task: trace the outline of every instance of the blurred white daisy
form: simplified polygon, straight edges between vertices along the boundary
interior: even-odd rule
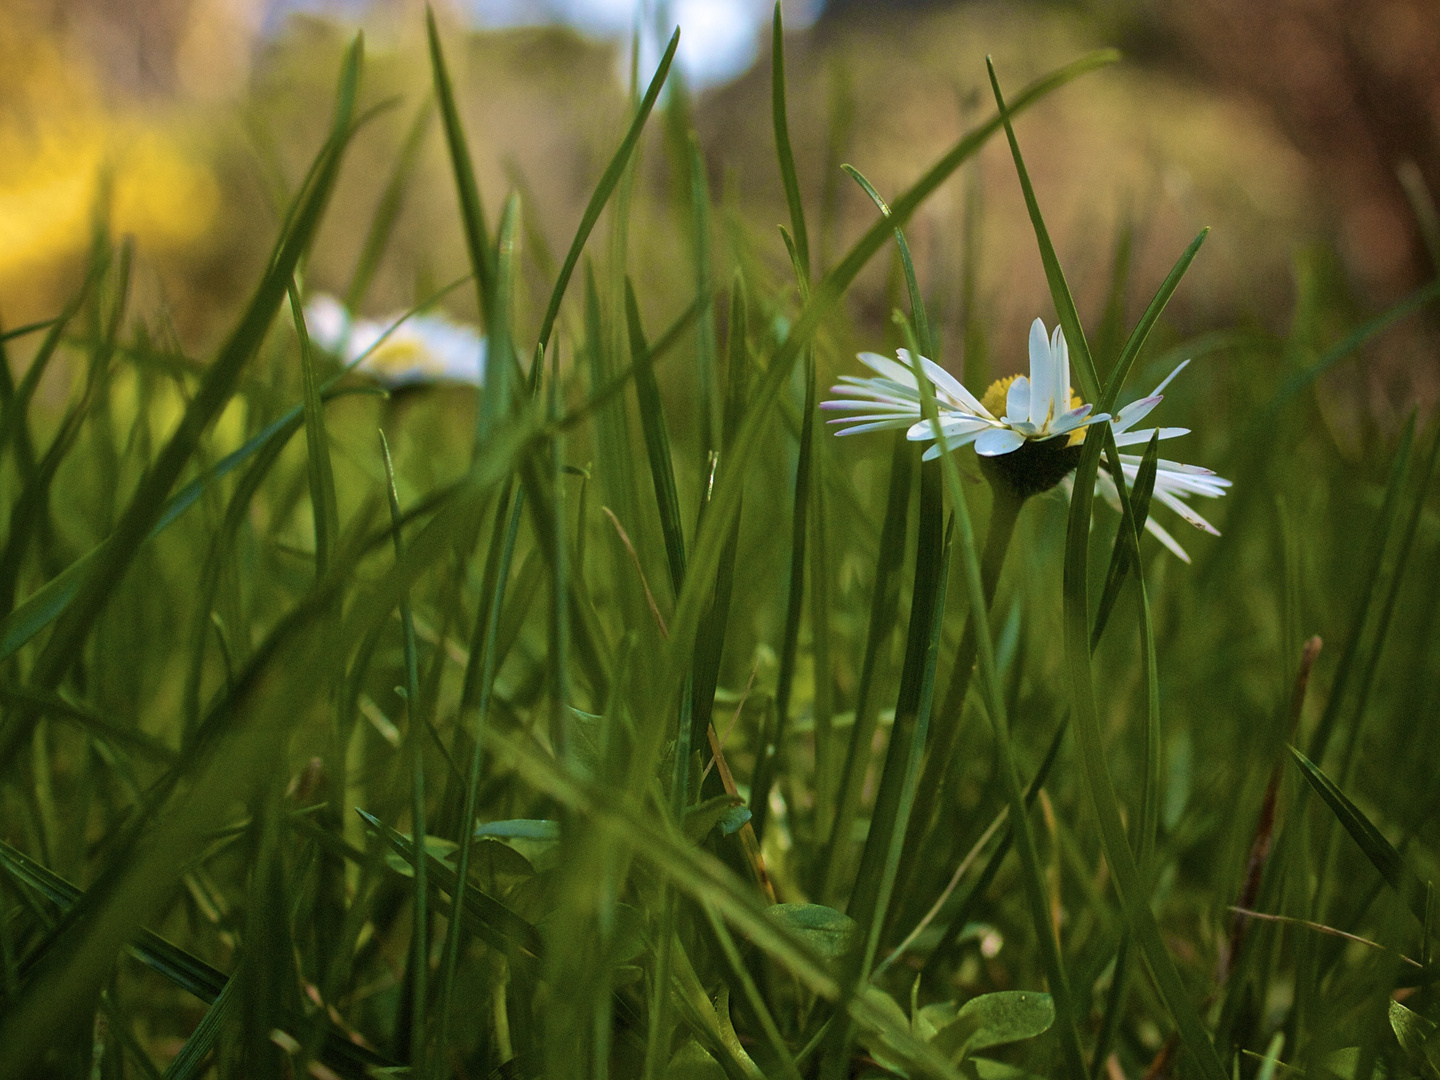
[[[355,318],[336,298],[319,293],[304,308],[308,332],[317,345],[390,388],[436,383],[456,383],[479,386],[484,382],[486,342],[476,328],[455,322],[440,314],[398,314],[382,320]]]

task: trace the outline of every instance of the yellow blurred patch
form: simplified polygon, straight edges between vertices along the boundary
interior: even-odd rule
[[[95,81],[83,66],[68,60],[52,41],[13,26],[0,26],[0,279],[13,278],[85,247],[98,193],[109,180],[112,231],[133,234],[142,248],[168,248],[193,242],[212,225],[219,206],[218,186],[208,166],[194,158],[159,120],[110,108]]]

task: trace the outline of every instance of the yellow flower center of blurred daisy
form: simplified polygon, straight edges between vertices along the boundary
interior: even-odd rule
[[[381,372],[395,376],[416,373],[431,375],[443,374],[444,366],[421,342],[404,338],[397,340],[392,338],[381,345],[368,356],[363,366],[374,372]]]

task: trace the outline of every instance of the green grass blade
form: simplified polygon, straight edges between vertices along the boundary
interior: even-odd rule
[[[1098,646],[1130,566],[1129,551],[1129,531],[1123,528],[1117,532],[1105,581],[1097,608],[1092,631],[1090,648],[1093,653]],[[1158,466],[1158,432],[1148,446],[1137,475],[1135,487],[1130,493],[1130,505],[1134,515],[1137,535],[1143,528],[1148,517],[1149,507]]]
[[[339,518],[328,436],[326,429],[318,379],[299,292],[292,279],[289,285],[288,294],[300,351],[303,394],[303,410],[312,511],[314,525],[316,578],[323,578],[328,570],[339,529]]]
[[[900,589],[899,572],[903,565],[915,455],[903,432],[897,432],[893,438],[891,466],[887,488],[887,506],[882,528],[871,595],[871,605],[856,696],[855,717],[836,800],[836,812],[823,857],[818,894],[822,903],[839,895],[841,872],[846,868],[853,823],[858,816],[864,775],[867,769],[879,710],[872,705],[872,686],[882,649],[888,644],[896,622]]]
[[[602,831],[610,841],[626,845],[634,855],[699,903],[708,904],[738,932],[773,959],[811,991],[831,1001],[840,998],[840,986],[828,962],[778,920],[767,916],[751,885],[742,881],[714,856],[679,839],[666,827],[664,819],[634,805],[631,799],[615,799],[612,794],[567,772],[551,757],[492,727],[486,735],[498,758],[530,784],[554,798]],[[960,1075],[952,1065],[900,1027],[866,995],[850,996],[846,1006],[861,1028],[883,1034],[925,1075],[957,1080]]]
[[[1438,278],[1359,326],[1307,368],[1293,375],[1278,389],[1264,412],[1256,421],[1256,427],[1269,427],[1273,422],[1273,415],[1298,394],[1336,364],[1355,352],[1381,332],[1440,299],[1440,280]]]
[[[453,86],[446,63],[433,10],[427,5],[426,15],[427,39],[435,94],[441,117],[458,197],[466,246],[476,284],[479,309],[486,331],[493,331],[496,271],[481,198],[468,145],[458,110]]]
[[[692,671],[691,746],[698,747],[704,744],[711,720],[730,608],[740,527],[739,506],[727,531],[726,542],[713,569],[713,591],[711,602],[695,638]],[[717,484],[736,466],[730,464],[743,454],[744,448],[737,440],[752,401],[749,382],[751,358],[748,342],[748,308],[743,278],[737,270],[732,286],[727,348],[728,388],[723,420],[722,441]],[[685,592],[677,588],[677,599]],[[695,572],[693,567],[687,567],[687,574]],[[707,502],[706,519],[711,512]],[[676,632],[672,621],[671,634]]]
[[[433,101],[426,99],[417,110],[398,153],[394,168],[377,204],[344,298],[345,308],[353,314],[360,310],[389,243],[402,208],[405,196],[421,159],[420,153],[431,124],[434,106]]]
[[[987,56],[987,69],[996,103],[1000,110],[1006,135],[1039,249],[1049,289],[1074,362],[1073,371],[1081,385],[1081,392],[1087,400],[1097,403],[1097,410],[1101,409],[1101,384],[1081,326],[1080,319],[1042,215],[1013,130],[1011,115],[1000,89],[992,60]],[[1113,377],[1120,374],[1121,365],[1117,364]]]
[[[1410,515],[1400,539],[1383,602],[1379,607],[1369,650],[1362,663],[1353,706],[1353,717],[1341,752],[1340,771],[1341,783],[1348,785],[1352,778],[1375,677],[1386,642],[1429,492],[1440,458],[1440,425],[1437,424],[1429,455],[1417,485]]]
[[[1073,1001],[1059,943],[1051,926],[1046,885],[1021,785],[1003,687],[1001,683],[988,618],[988,605],[979,549],[959,471],[952,454],[939,455],[946,492],[959,529],[962,559],[972,619],[982,694],[994,731],[1000,770],[1008,798],[1012,827],[1024,872],[1025,891],[1055,1009],[1062,1054],[1073,1080],[1084,1080],[1086,1074]],[[941,435],[932,384],[921,376],[917,359],[915,366],[923,413],[938,439]]]
[[[542,953],[541,937],[535,926],[504,904],[479,888],[472,881],[465,886],[461,912],[467,926],[489,944],[504,952],[538,962]],[[400,833],[362,809],[356,808],[368,827],[413,870],[417,869],[416,848],[412,837]],[[427,880],[439,899],[441,893],[454,897],[459,889],[458,872],[429,851],[424,858]],[[488,729],[484,736],[488,743],[492,736]]]
[[[411,1011],[408,1020],[410,1035],[410,1065],[419,1075],[425,1075],[428,1030],[427,1019],[429,961],[428,862],[424,847],[426,832],[426,806],[424,764],[425,740],[420,730],[420,691],[414,622],[407,591],[400,601],[406,683],[405,688],[406,740],[410,769],[413,869],[413,929],[409,959]],[[390,452],[382,430],[380,440],[386,475],[393,542],[397,562],[404,554],[401,511]]]
[[[1097,711],[1089,647],[1090,629],[1087,592],[1088,570],[1088,544],[1095,479],[1104,439],[1088,435],[1076,476],[1070,511],[1065,554],[1064,597],[1065,650],[1077,740],[1081,753],[1085,785],[1099,820],[1101,839],[1131,935],[1140,948],[1161,997],[1200,1073],[1210,1080],[1226,1080],[1225,1070],[1167,949],[1148,903],[1148,896],[1121,821],[1117,799],[1108,770]]]
[[[1210,232],[1207,226],[1194,239],[1181,255],[1159,288],[1124,344],[1119,356],[1104,385],[1104,391],[1096,406],[1097,410],[1109,410],[1113,407],[1128,375],[1155,325]]]
[[[1148,893],[1126,837],[1104,753],[1096,705],[1090,654],[1090,623],[1087,589],[1088,545],[1095,479],[1102,448],[1118,471],[1118,459],[1108,424],[1103,435],[1088,435],[1075,477],[1065,553],[1064,590],[1065,651],[1071,686],[1072,705],[1087,791],[1099,817],[1101,840],[1130,930],[1138,943],[1182,1041],[1207,1080],[1225,1080],[1225,1071],[1193,1002],[1189,999],[1148,905]],[[1126,354],[1138,353],[1139,343],[1124,350],[1103,392],[1078,317],[1025,168],[994,70],[989,64],[991,83],[1002,117],[1059,317],[1073,356],[1079,361],[1078,372],[1085,393],[1102,411],[1112,404],[1126,373]],[[1123,526],[1135,537],[1134,518],[1126,500]],[[1184,255],[1171,276],[1176,285],[1188,261]],[[1087,1076],[1083,1063],[1071,1065],[1077,1077]],[[1191,258],[1203,235],[1186,252]]]
[[[665,548],[672,589],[677,596],[684,582],[686,561],[684,535],[675,483],[669,436],[662,402],[652,365],[640,362],[649,354],[638,305],[631,283],[627,277],[625,285],[626,314],[636,394]]]
[[[1383,834],[1324,772],[1299,751],[1291,747],[1290,752],[1305,779],[1321,798],[1387,884],[1392,888],[1420,922],[1422,928],[1428,933],[1434,917],[1429,909],[1433,892],[1433,883],[1421,880]]]
[[[71,299],[58,317],[50,323],[48,331],[20,382],[6,397],[0,417],[0,453],[13,442],[23,476],[34,469],[34,449],[29,430],[28,412],[35,391],[62,341],[65,329],[81,308],[97,284],[104,267],[92,267],[78,292]],[[8,379],[8,361],[5,366]]]
[[[643,97],[627,132],[591,197],[565,259],[548,304],[537,340],[542,351],[548,347],[551,333],[570,280],[591,231],[629,164],[632,154],[666,79],[678,45],[680,32],[677,28]]]
[[[949,943],[954,943],[963,929],[972,921],[977,906],[993,882],[1014,843],[1014,828],[1008,824],[1005,830],[974,883],[961,900],[956,903],[945,929],[940,938],[941,944],[927,960],[924,972],[934,971],[942,960],[949,958],[950,948]],[[1068,724],[1068,718],[1062,720],[1057,726],[1039,766],[1023,793],[1027,810],[1033,807],[1040,791],[1044,786],[1058,756]]]
[[[791,522],[791,538],[786,610],[783,628],[774,712],[774,727],[765,737],[752,786],[751,809],[753,826],[758,841],[762,841],[769,808],[769,793],[776,771],[784,768],[783,752],[786,745],[791,697],[793,687],[803,606],[808,528],[808,513],[812,500],[811,477],[815,455],[814,442],[817,384],[814,356],[811,350],[805,358],[806,383]]]
[[[720,425],[720,399],[716,370],[718,352],[712,278],[710,196],[707,177],[698,137],[691,131],[687,142],[695,268],[696,294],[700,305],[696,321],[695,365],[698,388],[697,406],[700,418],[699,459],[702,486],[707,480],[704,472],[708,467],[710,453],[716,449]]]
[[[772,121],[778,162],[789,214],[798,279],[808,286],[811,268],[808,234],[789,133],[786,100],[783,31],[781,4],[777,1],[774,11],[772,29]]]

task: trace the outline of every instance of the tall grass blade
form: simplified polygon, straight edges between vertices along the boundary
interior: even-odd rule
[[[551,333],[570,280],[591,231],[629,164],[633,152],[668,75],[679,41],[680,32],[678,27],[671,38],[626,134],[607,167],[590,199],[562,266],[542,320],[538,341],[542,351],[548,348]]]
[[[652,365],[641,362],[650,353],[631,281],[627,278],[625,285],[626,315],[636,394],[660,521],[672,589],[677,597],[684,582],[686,557],[685,544],[671,456],[669,434],[661,398]]]
[[[408,1020],[409,1058],[412,1070],[425,1076],[428,1032],[427,1011],[429,992],[429,924],[427,872],[429,860],[425,857],[426,809],[424,750],[426,740],[420,730],[422,716],[414,620],[407,591],[400,600],[405,678],[406,750],[410,772],[413,867],[413,924],[409,960],[410,1014]],[[385,469],[394,549],[397,562],[403,557],[405,548],[402,533],[402,515],[389,447],[382,430],[380,443]]]
[[[426,14],[427,38],[435,95],[445,135],[460,208],[466,246],[476,285],[479,310],[486,329],[493,332],[496,269],[482,202],[467,141],[459,114],[453,85],[447,66],[433,9],[427,5]]]

